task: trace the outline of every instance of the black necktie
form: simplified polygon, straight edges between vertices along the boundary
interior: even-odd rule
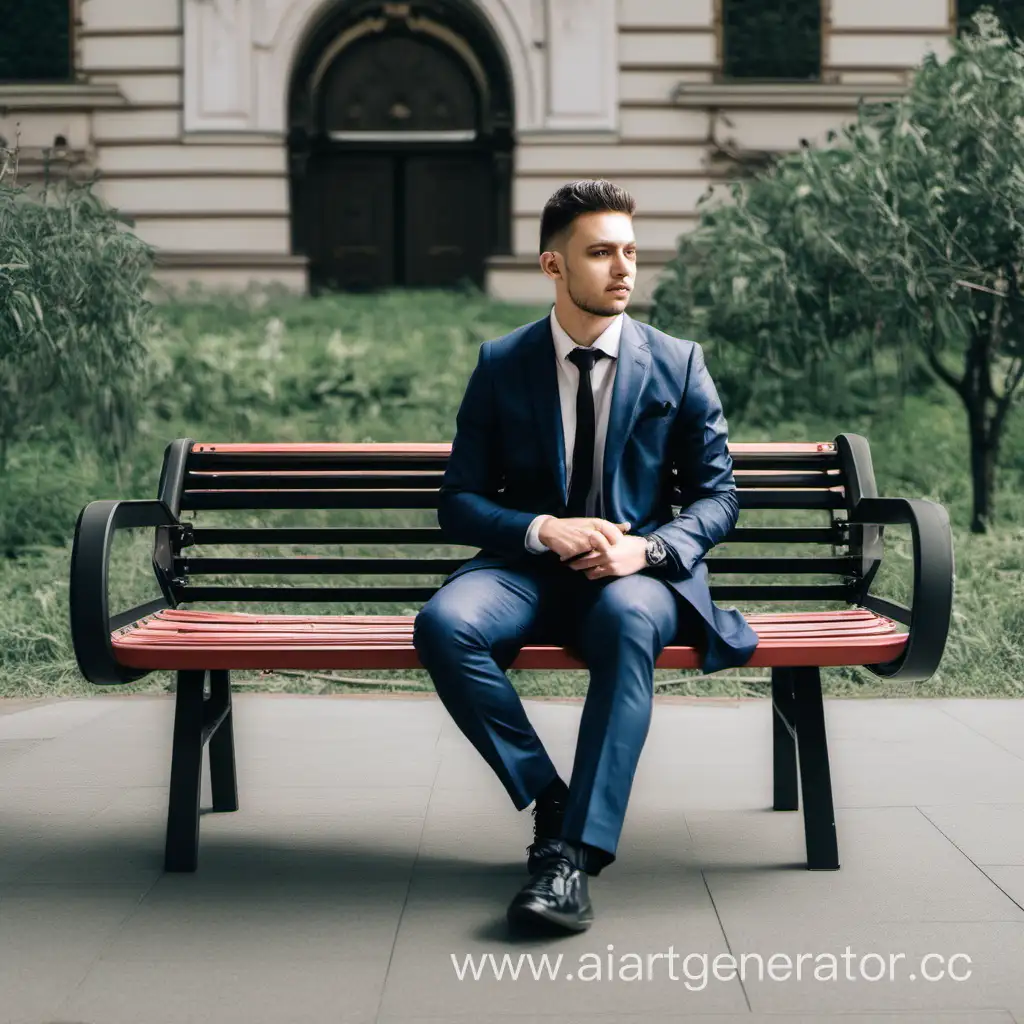
[[[571,478],[566,511],[570,517],[582,517],[586,515],[586,502],[593,479],[595,436],[596,430],[593,394],[591,380],[591,370],[596,360],[607,354],[600,350],[579,346],[569,353],[568,358],[579,368],[579,380],[576,399],[576,429],[573,453]]]

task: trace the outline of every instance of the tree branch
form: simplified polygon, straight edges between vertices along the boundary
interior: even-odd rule
[[[954,283],[959,286],[970,289],[987,293],[994,296],[1001,297],[1002,293],[984,286],[963,280],[956,280]]]
[[[963,379],[958,378],[943,365],[934,351],[929,348],[926,352],[927,359],[930,367],[937,376],[964,398],[964,383]]]
[[[958,378],[941,363],[937,351],[936,340],[939,330],[936,318],[932,315],[930,329],[930,344],[926,346],[925,351],[929,365],[937,376],[962,397],[965,397],[964,390],[964,381]]]

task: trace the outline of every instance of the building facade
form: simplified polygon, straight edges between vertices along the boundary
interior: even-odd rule
[[[291,288],[431,287],[472,280],[499,298],[535,302],[550,293],[537,267],[538,218],[545,199],[565,180],[605,176],[627,187],[637,198],[636,230],[642,262],[637,299],[642,305],[681,233],[693,226],[701,194],[742,167],[824,136],[851,116],[859,99],[897,95],[926,51],[945,52],[966,4],[946,0],[590,0],[73,0],[69,18],[67,74],[52,81],[0,81],[0,136],[20,147],[22,172],[31,175],[53,155],[98,173],[98,194],[132,218],[138,234],[158,249],[158,276],[170,284],[242,287],[252,282],[280,282]],[[756,20],[766,6],[778,12],[775,20]]]

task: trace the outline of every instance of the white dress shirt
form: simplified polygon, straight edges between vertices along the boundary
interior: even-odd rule
[[[592,482],[586,503],[586,516],[603,516],[602,478],[605,446],[623,319],[621,313],[613,318],[606,329],[589,347],[601,350],[608,358],[597,359],[590,373],[594,402],[595,426],[594,461]],[[552,308],[550,319],[564,438],[567,494],[571,486],[573,452],[576,433],[576,397],[580,376],[579,368],[567,357],[573,350],[579,347],[560,325]],[[537,538],[543,520],[554,517],[542,513],[532,521],[526,533],[525,544],[527,550],[539,554],[549,549]]]

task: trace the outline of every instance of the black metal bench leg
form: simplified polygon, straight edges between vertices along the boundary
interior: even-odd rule
[[[794,811],[798,809],[798,778],[796,744],[793,732],[794,718],[793,678],[790,669],[775,667],[772,671],[773,766],[774,793],[773,809],[777,811]]]
[[[209,758],[213,811],[218,812],[238,811],[238,805],[230,682],[229,670],[214,670],[210,672],[211,682],[210,704],[215,708],[227,708],[223,718],[209,739]]]
[[[808,868],[834,870],[839,868],[839,859],[819,668],[793,668],[795,715]]]
[[[199,832],[199,812],[204,723],[204,695],[205,671],[178,671],[177,678],[169,801],[165,854],[165,870],[169,872],[195,871],[197,865]]]

